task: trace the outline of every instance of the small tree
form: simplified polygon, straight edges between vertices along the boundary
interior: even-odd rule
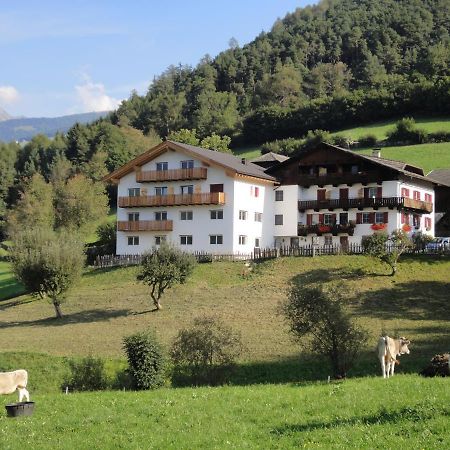
[[[194,325],[190,328],[180,330],[173,344],[171,355],[175,366],[174,377],[179,380],[185,379],[196,384],[220,384],[224,382],[234,365],[236,359],[242,351],[241,337],[217,318],[204,316],[194,319]]]
[[[56,233],[50,230],[42,229],[29,229],[16,234],[11,249],[11,259],[15,275],[25,286],[30,293],[41,298],[48,298],[54,306],[57,319],[62,317],[61,306],[66,297],[67,292],[80,276],[84,261],[83,244],[75,240],[71,235],[64,233]]]
[[[127,355],[129,367],[129,372],[133,381],[134,387],[139,390],[156,388],[164,384],[164,378],[166,367],[166,362],[163,350],[156,337],[155,333],[151,331],[144,331],[125,337],[123,341],[123,346]]]
[[[287,300],[281,307],[281,311],[290,325],[290,330],[298,341],[303,342],[306,337],[313,337],[306,344],[313,353],[325,356],[329,359],[335,377],[345,377],[347,372],[351,368],[358,353],[367,341],[367,335],[366,331],[358,327],[351,319],[349,315],[344,309],[344,305],[348,297],[348,288],[341,286],[331,288],[327,290],[320,288],[307,288],[295,283],[290,289]]]
[[[194,256],[184,252],[164,242],[159,248],[155,248],[149,253],[144,254],[138,275],[137,280],[147,284],[150,288],[150,295],[157,310],[161,309],[160,299],[165,290],[178,283],[183,284],[192,272],[196,264]]]
[[[406,233],[402,230],[394,230],[390,235],[383,233],[376,233],[363,239],[362,244],[365,253],[377,258],[388,265],[391,269],[390,277],[396,275],[398,262],[400,257],[407,249],[412,247],[413,243]],[[389,240],[392,245],[388,247]]]
[[[66,386],[73,390],[82,391],[94,391],[106,389],[108,383],[103,360],[92,356],[87,356],[80,360],[70,359],[67,361],[70,372],[63,382],[62,388],[66,387]]]

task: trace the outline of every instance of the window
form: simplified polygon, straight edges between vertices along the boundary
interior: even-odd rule
[[[160,246],[161,244],[162,243],[166,241],[166,236],[162,235],[164,236],[155,236],[155,244],[156,246]]]
[[[421,198],[420,191],[413,191],[413,199],[415,200],[419,200],[419,202]]]
[[[356,165],[352,165],[351,168],[351,174],[358,174],[359,170],[359,167]]]
[[[129,188],[128,191],[128,196],[131,197],[139,197],[140,195],[140,188]]]
[[[247,237],[246,235],[239,235],[239,245],[246,245]]]
[[[128,236],[128,245],[131,246],[135,246],[139,245],[139,236]]]
[[[259,197],[259,187],[255,187],[254,190],[254,197]]]
[[[260,246],[260,238],[258,237],[259,238],[255,238],[255,243],[254,247],[257,248],[261,247]]]
[[[425,193],[425,202],[433,203],[432,202],[432,195],[427,193]]]
[[[224,189],[223,184],[210,184],[210,193],[224,192]]]
[[[223,244],[223,235],[210,235],[210,244],[215,245],[219,245]]]
[[[194,168],[194,161],[192,160],[184,160],[186,161],[181,161],[181,168],[184,169],[189,169]]]
[[[154,212],[155,220],[156,221],[166,221],[167,219],[167,212],[165,211]]]
[[[192,235],[181,235],[180,238],[180,245],[192,245],[193,240]]]
[[[187,185],[185,186],[181,186],[181,194],[185,195],[188,194],[193,194],[194,188],[194,186],[192,185]]]
[[[380,224],[384,223],[384,213],[382,212],[376,212],[375,215],[375,222],[376,224]]]
[[[276,190],[275,193],[275,201],[283,201],[283,190]]]
[[[180,220],[193,220],[193,211],[181,211],[180,214]]]
[[[409,198],[409,189],[402,187],[401,190],[401,196],[404,197]]]
[[[132,213],[128,213],[128,221],[132,222],[139,221],[139,214],[138,212],[134,212]]]
[[[365,224],[370,224],[371,222],[371,213],[365,212],[363,212],[362,215],[362,223]]]
[[[247,211],[241,210],[239,212],[239,220],[247,220]]]
[[[410,222],[409,214],[404,212],[402,212],[401,215],[401,223],[404,224],[409,224]]]
[[[283,225],[283,215],[281,214],[277,215],[275,215],[275,225]]]
[[[432,225],[431,218],[429,217],[425,217],[425,228],[428,230],[430,230]]]
[[[324,214],[324,225],[333,225],[333,214]]]
[[[347,225],[348,223],[348,213],[340,213],[339,218],[339,223],[342,225]]]
[[[331,245],[333,244],[332,240],[332,236],[330,235],[325,235],[324,238],[324,244],[327,245]]]
[[[155,195],[159,196],[163,196],[167,195],[167,187],[155,187]]]
[[[210,216],[211,220],[214,220],[223,219],[223,210],[211,210],[210,212]]]
[[[255,211],[254,218],[255,222],[262,222],[262,213],[256,212]]]
[[[168,162],[157,162],[156,165],[156,170],[159,171],[168,170]]]
[[[370,187],[368,188],[367,189],[367,194],[368,198],[376,198],[377,196],[377,187]]]
[[[420,227],[421,218],[420,215],[418,215],[414,214],[413,217],[413,226],[417,228],[421,228]]]

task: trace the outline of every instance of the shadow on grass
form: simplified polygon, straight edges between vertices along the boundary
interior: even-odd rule
[[[0,311],[4,311],[10,308],[15,308],[13,307],[25,305],[34,301],[30,299],[25,301],[19,300],[14,301],[2,304],[1,302],[0,305]],[[7,300],[11,300],[11,297],[10,299]]]
[[[105,321],[119,317],[129,315],[132,311],[129,309],[125,309],[110,311],[102,309],[94,309],[65,315],[60,319],[53,317],[31,321],[9,322],[0,322],[0,328],[10,328],[31,327],[35,326],[44,327],[54,327],[63,326],[69,324],[75,324],[96,322]]]
[[[325,283],[338,280],[351,280],[360,279],[368,276],[369,274],[362,268],[353,269],[343,268],[329,268],[325,269],[317,269],[308,271],[296,276],[291,279],[291,283],[298,284],[305,286],[313,285],[319,283]]]
[[[333,429],[337,427],[358,425],[363,426],[367,426],[389,424],[395,424],[403,422],[420,422],[435,418],[439,416],[446,417],[450,416],[450,408],[438,408],[428,403],[420,403],[410,407],[401,408],[397,410],[389,411],[384,408],[373,414],[346,418],[337,418],[328,422],[320,421],[315,421],[303,424],[289,424],[272,430],[272,434],[281,435],[289,435],[294,433],[309,432],[321,429]]]
[[[122,269],[132,267],[131,265],[127,266],[118,266],[112,267],[98,268],[94,268],[92,267],[87,270],[84,271],[83,276],[87,278],[91,277],[95,277],[101,274],[120,271]]]

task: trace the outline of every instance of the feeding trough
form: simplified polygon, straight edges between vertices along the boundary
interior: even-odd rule
[[[21,402],[9,404],[8,403],[5,407],[7,412],[7,416],[10,417],[31,416],[33,412],[35,402],[29,401],[25,402]]]

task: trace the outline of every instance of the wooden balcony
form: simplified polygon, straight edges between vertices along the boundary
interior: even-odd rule
[[[306,236],[309,234],[316,234],[320,236],[324,234],[330,234],[336,236],[340,233],[344,233],[350,235],[348,236],[353,236],[355,227],[355,222],[350,220],[348,224],[335,224],[337,223],[331,225],[319,224],[310,225],[298,224],[298,236]]]
[[[308,209],[312,209],[318,211],[322,209],[332,210],[337,209],[347,210],[351,208],[355,208],[359,209],[370,208],[377,209],[381,207],[387,207],[391,209],[400,209],[404,208],[414,210],[423,213],[431,213],[433,209],[432,203],[410,199],[403,197],[381,197],[379,198],[361,198],[339,199],[332,199],[305,201],[298,201],[298,207],[300,212],[304,212]]]
[[[197,168],[183,169],[173,169],[157,171],[158,170],[146,171],[136,171],[136,182],[148,182],[171,181],[197,180],[206,179],[207,177],[207,167],[198,167]]]
[[[200,205],[225,205],[225,193],[221,192],[217,192],[215,193],[205,193],[183,194],[171,194],[159,196],[147,196],[125,197],[118,197],[118,206],[123,208],[134,207],[156,207],[177,206]]]
[[[118,221],[117,226],[118,231],[134,232],[141,231],[173,231],[173,220],[163,220],[159,221],[153,220],[147,220],[145,221]]]
[[[356,183],[362,183],[363,185],[368,183],[380,181],[380,175],[376,173],[364,172],[362,173],[328,173],[324,175],[313,175],[301,173],[298,176],[298,185],[307,188],[314,185],[322,186],[329,185],[337,186],[343,184],[352,185]]]

